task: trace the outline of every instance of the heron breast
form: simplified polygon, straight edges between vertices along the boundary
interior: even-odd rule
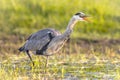
[[[67,39],[64,40],[51,43],[51,45],[49,45],[47,51],[46,49],[46,53],[52,53],[53,54],[58,52],[64,45],[67,40]]]

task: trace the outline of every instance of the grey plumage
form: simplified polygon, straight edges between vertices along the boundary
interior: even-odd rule
[[[31,35],[30,36],[27,40],[25,44],[24,45],[23,47],[22,45],[23,51],[30,50],[32,51],[41,50],[43,46],[47,44],[49,42],[50,42],[49,34],[52,34],[50,35],[54,38],[56,36],[60,35],[60,32],[57,31],[53,29],[45,29],[41,30]]]
[[[64,44],[69,38],[69,37],[73,30],[73,28],[76,23],[76,22],[80,20],[80,21],[84,21],[83,17],[87,17],[86,16],[84,13],[80,12],[78,13],[76,13],[71,19],[67,27],[66,31],[62,34],[60,32],[50,28],[48,29],[44,29],[32,34],[27,40],[25,44],[21,47],[20,46],[19,51],[25,51],[27,53],[31,60],[32,62],[32,59],[29,53],[29,51],[31,51],[36,54],[38,55],[42,55],[49,56],[56,53],[62,48]]]

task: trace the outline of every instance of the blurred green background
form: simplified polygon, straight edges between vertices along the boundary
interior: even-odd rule
[[[75,29],[74,27],[74,32],[72,35],[72,37],[78,38],[80,37],[89,39],[90,38],[94,39],[103,38],[115,38],[116,39],[120,38],[120,0],[59,0],[61,1],[57,0],[0,0],[0,38],[9,36],[14,35],[20,36],[18,35],[26,36],[41,29],[46,28],[50,28],[48,27],[54,28],[61,31],[62,33],[66,28],[66,27],[71,17],[77,12],[83,12],[88,15],[91,16],[92,21],[91,23],[85,22],[81,22],[77,23]]]

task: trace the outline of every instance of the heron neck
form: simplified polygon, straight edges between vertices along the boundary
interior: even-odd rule
[[[70,36],[71,32],[72,33],[74,25],[77,23],[77,20],[73,18],[69,21],[66,31],[62,34],[65,36]]]

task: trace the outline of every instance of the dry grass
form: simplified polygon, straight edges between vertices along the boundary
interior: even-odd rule
[[[81,80],[88,79],[104,79],[106,80],[111,79],[116,80],[120,78],[120,72],[119,74],[120,68],[119,70],[120,64],[119,60],[120,58],[120,54],[119,56],[120,50],[119,52],[120,45],[119,47],[120,41],[118,40],[96,40],[76,39],[71,39],[69,44],[66,44],[66,45],[60,52],[53,56],[50,56],[49,63],[49,65],[47,69],[45,67],[45,60],[46,58],[42,56],[38,56],[32,55],[33,59],[35,63],[35,65],[33,68],[32,64],[27,56],[23,53],[19,54],[17,50],[23,41],[18,38],[14,36],[12,38],[10,42],[6,42],[8,41],[7,39],[0,43],[4,43],[5,44],[1,46],[1,53],[5,55],[1,56],[0,62],[0,72],[1,70],[0,76],[4,76],[0,79],[5,80],[17,80],[15,79],[22,80],[20,79],[29,80],[29,79],[36,80],[45,80],[43,79],[50,80],[60,80],[64,79],[64,80],[69,78],[83,79]],[[18,41],[16,43],[14,40],[18,39]]]

